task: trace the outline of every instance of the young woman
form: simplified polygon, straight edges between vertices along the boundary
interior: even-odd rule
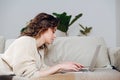
[[[57,28],[57,26],[59,22],[59,20],[52,16],[48,14],[44,13],[40,13],[33,19],[30,22],[24,29],[22,29],[20,37],[13,42],[6,51],[2,57],[3,62],[9,66],[10,71],[13,71],[15,75],[25,77],[31,78],[32,77],[36,77],[41,76],[39,77],[45,76],[59,72],[69,70],[76,71],[80,70],[83,66],[77,63],[73,62],[68,62],[59,64],[54,66],[48,67],[42,62],[42,58],[43,56],[39,53],[42,53],[38,51],[41,49],[45,49],[47,44],[51,44],[55,38],[56,37],[55,34],[54,34]]]

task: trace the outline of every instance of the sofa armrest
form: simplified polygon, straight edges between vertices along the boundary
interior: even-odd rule
[[[120,47],[115,47],[117,48],[108,48],[108,51],[110,59],[111,65],[115,67],[116,69],[120,71]]]

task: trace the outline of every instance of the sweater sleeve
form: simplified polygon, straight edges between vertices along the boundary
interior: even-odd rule
[[[32,77],[36,77],[34,76],[39,75],[39,69],[37,64],[37,60],[35,54],[37,54],[37,50],[35,40],[32,40],[28,38],[27,40],[26,38],[24,39],[25,38],[21,39],[15,42],[17,43],[14,44],[13,55],[14,53],[13,58],[12,64],[13,70],[17,76],[18,75],[24,77],[28,77],[28,78]],[[41,66],[40,64],[39,66]]]

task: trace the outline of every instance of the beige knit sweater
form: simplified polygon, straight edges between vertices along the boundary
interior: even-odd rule
[[[44,63],[44,51],[42,50],[41,49],[40,53],[38,53],[36,45],[36,40],[34,38],[26,36],[22,36],[24,37],[21,37],[15,40],[9,47],[2,56],[3,61],[4,60],[2,64],[6,65],[7,63],[7,68],[9,65],[9,70],[7,69],[8,71],[7,72],[11,71],[15,73],[16,75],[24,77],[33,78],[31,77],[36,77],[40,76],[39,73],[39,71],[43,70],[47,68],[48,68]]]

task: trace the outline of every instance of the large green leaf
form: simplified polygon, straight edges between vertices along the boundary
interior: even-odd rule
[[[71,18],[71,15],[67,16],[67,14],[68,13],[64,12],[61,14],[53,13],[53,15],[55,15],[60,21],[59,25],[58,25],[57,29],[63,32],[67,32],[68,30],[69,23]]]
[[[71,25],[83,15],[81,12],[80,14],[79,14],[76,16],[75,17],[71,22],[69,25],[70,26]]]
[[[58,13],[53,13],[54,16],[56,16],[60,20],[60,22],[58,26],[57,29],[63,32],[67,33],[68,30],[70,25],[71,25],[82,16],[82,13],[78,14],[77,16],[75,16],[75,18],[71,21],[71,17],[72,17],[72,15],[67,15],[67,13],[66,12],[63,12],[63,13],[59,14]],[[70,21],[71,21],[71,22]]]

